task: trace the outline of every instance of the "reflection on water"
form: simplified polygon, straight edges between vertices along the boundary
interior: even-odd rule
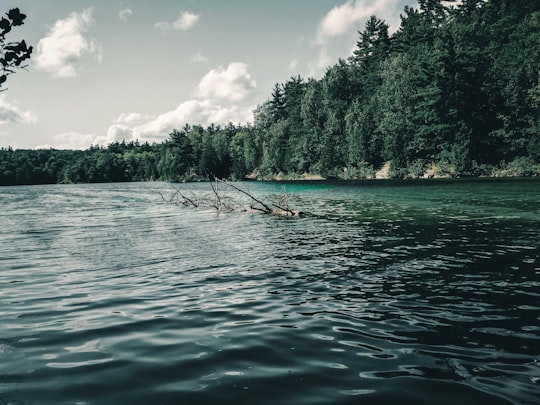
[[[155,191],[172,192],[174,186],[160,183],[136,184],[45,186],[0,188],[0,319],[0,404],[76,403],[167,403],[390,403],[401,402],[421,404],[540,403],[540,352],[539,181],[518,181],[375,182],[351,184],[249,184],[251,191],[260,195],[279,194],[285,187],[292,205],[309,213],[305,218],[284,218],[242,213],[220,215],[208,210],[187,209],[164,203]],[[197,192],[207,192],[207,184],[185,185]]]

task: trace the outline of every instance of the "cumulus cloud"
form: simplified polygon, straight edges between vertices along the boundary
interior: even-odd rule
[[[106,135],[99,135],[92,133],[82,133],[75,131],[66,132],[54,135],[52,143],[39,145],[35,148],[40,149],[54,148],[58,149],[81,150],[86,149],[93,145],[96,146],[104,146],[117,141],[131,140],[131,131],[127,130],[124,134],[120,131],[115,132],[109,130]],[[116,124],[112,125],[121,127],[121,124]]]
[[[363,0],[349,0],[343,4],[332,8],[323,18],[320,23],[317,35],[317,42],[320,44],[325,43],[328,39],[339,36],[351,31],[353,25],[363,18],[369,17],[371,15],[378,9],[380,3],[388,3],[384,0],[377,0],[366,4],[367,2]]]
[[[106,144],[114,141],[127,140],[138,140],[142,142],[161,142],[168,138],[168,134],[174,129],[181,128],[186,124],[207,126],[211,124],[242,123],[251,122],[253,118],[252,113],[256,105],[246,105],[257,86],[247,70],[247,65],[243,63],[231,63],[226,68],[219,67],[208,72],[201,80],[195,90],[195,97],[178,105],[174,110],[168,111],[153,117],[137,113],[121,114],[109,128],[105,137],[97,139],[92,143]],[[242,105],[231,104],[232,101],[243,102]]]
[[[130,16],[131,17],[133,15],[133,11],[129,8],[125,8],[119,11],[119,18],[123,21],[127,22]]]
[[[230,122],[241,123],[245,123],[252,120],[251,112],[254,108],[254,106],[247,109],[234,106],[224,106],[217,104],[211,100],[190,100],[180,104],[176,109],[163,113],[145,122],[134,125],[129,125],[118,123],[111,125],[108,130],[104,143],[108,143],[123,140],[138,140],[142,142],[161,142],[168,138],[168,134],[174,129],[181,128],[187,123],[194,125],[200,125],[207,126],[213,123],[217,124]]]
[[[167,30],[186,31],[190,29],[197,23],[201,16],[196,14],[186,11],[180,13],[179,18],[172,22],[159,22],[155,24],[156,28],[163,31]]]
[[[200,52],[202,51],[199,51],[191,57],[190,60],[193,63],[208,63],[209,61],[209,59]]]
[[[405,2],[404,0],[346,0],[345,2],[332,8],[321,20],[319,24],[318,29],[312,41],[312,47],[319,48],[316,59],[308,63],[309,75],[316,77],[321,75],[325,70],[329,66],[337,61],[337,55],[331,55],[331,50],[336,43],[337,38],[347,35],[357,35],[357,31],[361,31],[365,28],[365,23],[371,15],[375,15],[385,21],[389,26],[391,32],[399,27],[400,19],[400,14]],[[352,50],[356,49],[355,45]]]
[[[126,125],[136,125],[141,123],[147,121],[152,118],[150,115],[145,115],[138,113],[125,113],[121,115],[115,120],[115,124]]]
[[[196,90],[196,94],[199,98],[208,99],[214,99],[228,101],[240,101],[246,98],[256,87],[256,83],[248,72],[246,63],[231,63],[225,68],[221,66],[208,72],[201,80],[198,85]]]
[[[55,77],[72,77],[77,75],[81,64],[84,58],[89,57],[101,62],[102,54],[102,50],[92,39],[85,36],[89,27],[94,23],[91,9],[85,9],[80,13],[72,13],[69,17],[57,21],[47,35],[38,42],[36,55],[34,59],[35,67],[50,74]]]
[[[330,39],[353,31],[355,26],[363,19],[366,19],[372,15],[376,15],[386,20],[392,26],[399,22],[399,11],[402,5],[402,1],[398,0],[348,0],[343,4],[332,8],[322,19],[320,23],[316,38],[317,44],[324,44]]]
[[[0,94],[0,124],[15,123],[33,123],[37,121],[37,116],[33,112],[21,110],[16,104],[9,102],[4,94]]]
[[[122,113],[112,122],[105,135],[87,134],[73,131],[55,135],[52,145],[42,145],[38,147],[47,148],[52,147],[62,149],[84,149],[92,145],[106,145],[121,140],[155,143],[164,142],[172,131],[182,127],[186,124],[207,126],[211,124],[244,123],[252,122],[253,118],[252,112],[256,106],[249,104],[256,88],[256,83],[251,77],[244,63],[231,63],[226,68],[222,67],[212,70],[201,79],[192,99],[181,103],[174,109],[155,116],[138,113]],[[242,101],[238,105],[230,101]],[[0,101],[0,118],[2,109]],[[213,90],[209,86],[216,86]]]
[[[92,145],[98,145],[95,141],[99,137],[94,134],[84,134],[72,131],[55,135],[51,144],[45,144],[37,145],[35,149],[46,149],[51,148],[60,149],[79,150],[86,149]]]

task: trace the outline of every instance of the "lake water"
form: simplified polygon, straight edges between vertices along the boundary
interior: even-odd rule
[[[209,209],[188,208],[164,202],[158,192],[166,196],[174,194],[175,185],[159,183],[28,186],[0,188],[0,404],[204,404],[208,403],[265,404],[484,404],[540,404],[540,180],[504,180],[280,184],[250,183],[246,186],[258,197],[288,192],[290,205],[309,214],[301,218],[286,218],[242,212],[219,214]],[[209,184],[186,184],[183,188],[203,195],[210,190]]]

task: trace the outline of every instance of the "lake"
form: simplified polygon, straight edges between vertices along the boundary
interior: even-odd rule
[[[347,183],[240,183],[259,197],[288,193],[290,206],[308,213],[302,218],[288,218],[244,212],[219,214],[210,209],[186,208],[161,199],[174,194],[177,185],[164,183],[139,183],[2,187],[0,195],[0,404],[210,404],[214,403],[259,404],[398,404],[540,404],[540,179],[476,180],[382,181]],[[204,196],[211,191],[209,183],[184,184],[184,191]]]

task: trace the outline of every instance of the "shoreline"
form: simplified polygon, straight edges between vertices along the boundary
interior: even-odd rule
[[[352,184],[357,183],[374,185],[386,183],[403,184],[418,184],[427,183],[436,184],[449,183],[457,181],[468,182],[495,181],[506,182],[514,182],[535,180],[540,181],[540,175],[532,175],[530,176],[471,176],[449,177],[415,178],[387,178],[383,179],[377,178],[356,178],[358,179],[333,177],[323,178],[283,178],[257,179],[247,178],[240,180],[226,180],[233,182],[254,182],[269,183],[292,184]],[[48,183],[28,183],[0,185],[0,189],[4,187],[51,185],[103,184],[132,183],[166,183],[173,184],[196,183],[207,183],[211,180],[201,178],[182,181],[168,181],[152,179],[148,180],[106,182],[77,182],[70,183],[66,182]]]
[[[466,178],[493,178],[540,177],[540,165],[527,163],[527,165],[511,163],[498,166],[488,165],[478,165],[474,166],[464,173],[459,174],[456,168],[443,162],[435,163],[427,163],[419,167],[409,166],[401,168],[395,168],[391,161],[387,161],[378,168],[366,165],[359,168],[336,168],[325,176],[315,172],[294,173],[286,174],[281,172],[270,175],[261,175],[257,170],[245,176],[245,180],[276,181],[323,181],[327,180],[334,181],[338,180],[349,181],[406,180],[455,179]]]

